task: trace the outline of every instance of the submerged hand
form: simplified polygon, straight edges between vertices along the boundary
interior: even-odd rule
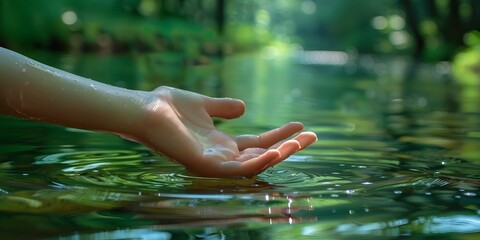
[[[226,98],[213,98],[187,91],[168,87],[160,87],[153,91],[155,100],[147,106],[148,116],[145,123],[147,127],[138,140],[154,150],[185,166],[188,170],[202,176],[219,177],[242,176],[253,176],[281,162],[291,155],[316,141],[318,137],[312,132],[303,132],[290,140],[285,140],[303,129],[303,125],[299,123],[289,123],[279,128],[258,135],[242,135],[233,137],[215,128],[211,117],[234,118],[241,116],[244,112],[245,106],[243,102],[239,100]]]

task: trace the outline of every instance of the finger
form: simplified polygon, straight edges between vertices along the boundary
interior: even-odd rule
[[[205,108],[208,114],[211,116],[223,118],[236,118],[242,116],[245,111],[245,106],[244,102],[238,99],[226,98],[216,98],[206,97],[204,100]]]
[[[294,138],[294,139],[298,141],[301,147],[301,149],[303,149],[312,144],[318,140],[317,135],[313,132],[303,132]]]
[[[317,141],[317,137],[315,133],[311,132],[302,132],[297,136],[293,139],[282,143],[277,146],[276,149],[280,151],[281,155],[282,156],[275,160],[267,167],[272,167],[277,164],[283,161],[298,151],[302,150],[316,141]]]
[[[236,161],[230,161],[221,163],[219,170],[216,174],[217,176],[221,177],[243,176],[248,177],[253,176],[265,170],[270,165],[272,161],[279,158],[281,155],[279,151],[275,149],[272,149],[267,151],[261,155],[251,159],[242,162]]]
[[[297,140],[293,139],[282,143],[277,149],[280,153],[280,157],[274,160],[269,166],[270,167],[271,167],[281,162],[301,149],[301,145],[300,144]]]
[[[291,155],[297,151],[301,149],[301,147],[300,143],[296,140],[292,139],[293,140],[289,140],[281,144],[277,149],[280,153],[282,157],[286,156],[287,157]]]
[[[300,143],[301,148],[300,150],[305,148],[313,143],[317,141],[317,137],[315,133],[311,132],[302,132],[293,139],[296,140]],[[279,147],[280,145],[284,143],[284,141],[281,141],[271,146],[270,149],[275,149]]]
[[[246,148],[253,147],[268,148],[278,142],[288,138],[297,132],[303,130],[303,124],[296,122],[291,122],[279,128],[274,129],[256,136],[257,135],[241,135],[236,137],[236,141],[240,151]]]

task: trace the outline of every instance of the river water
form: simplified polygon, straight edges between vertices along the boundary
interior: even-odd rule
[[[111,135],[4,117],[0,118],[0,239],[329,239],[396,239],[409,236],[418,239],[477,239],[480,234],[480,109],[478,95],[472,87],[463,86],[451,76],[448,62],[429,65],[412,63],[405,59],[381,59],[369,56],[352,58],[336,53],[318,52],[313,55],[303,54],[282,57],[265,53],[230,56],[207,65],[184,67],[181,62],[165,60],[162,56],[137,54],[116,56],[68,55],[41,53],[29,53],[32,57],[43,62],[87,77],[119,86],[148,90],[160,85],[170,85],[214,96],[226,96],[244,99],[248,110],[243,118],[232,120],[216,120],[217,127],[232,134],[260,133],[290,121],[302,121],[307,129],[317,133],[320,141],[252,179],[215,179],[198,177],[140,145]]]

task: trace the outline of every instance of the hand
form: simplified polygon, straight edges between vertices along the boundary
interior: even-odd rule
[[[308,146],[317,140],[315,133],[311,132],[303,132],[290,140],[285,140],[303,129],[303,125],[299,123],[289,123],[279,128],[258,135],[241,135],[234,138],[215,128],[211,117],[234,118],[241,116],[245,110],[245,104],[240,100],[225,98],[212,98],[199,94],[169,87],[160,87],[153,91],[154,99],[147,107],[148,115],[145,121],[144,131],[137,140],[159,153],[166,156],[183,165],[190,171],[201,176],[216,177],[253,176],[279,163],[296,152]]]

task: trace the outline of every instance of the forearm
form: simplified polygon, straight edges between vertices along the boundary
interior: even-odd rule
[[[148,93],[120,88],[97,82],[53,68],[6,49],[0,48],[0,92],[1,96],[0,113],[12,116],[25,118],[77,128],[110,132],[126,135],[133,135],[144,117],[144,107],[147,100]]]

